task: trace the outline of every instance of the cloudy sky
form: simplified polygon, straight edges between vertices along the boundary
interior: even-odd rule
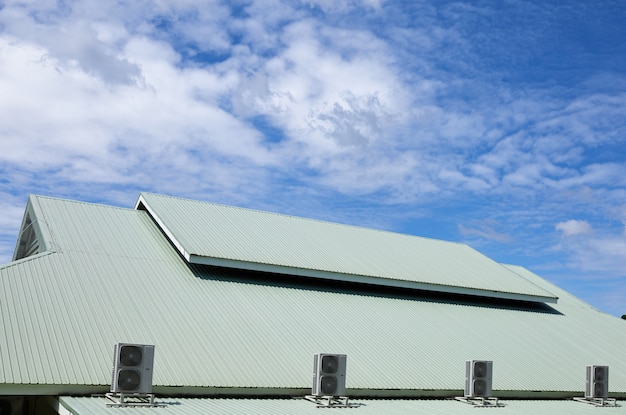
[[[0,10],[0,263],[10,262],[28,193],[131,207],[142,190],[467,243],[497,261],[524,266],[616,317],[626,313],[626,3],[622,0],[395,1],[373,0],[245,1],[165,0],[2,0]]]

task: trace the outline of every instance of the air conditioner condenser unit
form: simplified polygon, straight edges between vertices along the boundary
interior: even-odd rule
[[[154,345],[148,345],[125,343],[119,343],[115,345],[114,354],[111,392],[128,394],[132,393],[139,394],[152,394],[152,383],[154,352]]]
[[[464,396],[473,398],[478,397],[486,398],[491,397],[492,391],[492,381],[493,361],[475,360],[470,361],[466,361],[466,372]]]
[[[600,366],[590,365],[586,367],[586,379],[585,398],[608,398],[609,366]]]
[[[346,366],[347,356],[344,354],[326,354],[320,353],[314,355],[313,385],[312,390],[312,395],[317,396],[345,396]]]

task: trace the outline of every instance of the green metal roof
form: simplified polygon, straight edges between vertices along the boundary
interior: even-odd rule
[[[347,392],[356,396],[450,396],[463,391],[465,359],[494,360],[494,391],[506,397],[555,397],[580,393],[584,387],[584,369],[587,364],[610,365],[610,393],[626,397],[626,362],[623,358],[626,322],[602,313],[523,268],[503,265],[515,285],[520,278],[559,296],[558,304],[538,304],[431,294],[366,285],[328,284],[324,279],[300,279],[189,263],[175,250],[147,212],[34,196],[29,201],[37,208],[36,222],[45,227],[54,249],[0,266],[0,394],[46,394],[107,392],[110,383],[113,345],[119,342],[155,344],[154,391],[160,393],[265,395],[306,393],[311,387],[312,354],[322,352],[348,354]]]
[[[288,274],[433,291],[532,301],[556,302],[557,297],[514,273],[464,244],[443,241],[258,211],[146,193],[142,193],[135,207],[147,210],[189,262]]]
[[[552,415],[557,414],[580,415],[607,411],[613,415],[626,414],[626,406],[599,408],[571,400],[536,401],[528,400],[503,400],[499,402],[504,406],[496,408],[479,408],[454,400],[428,400],[422,399],[388,400],[357,399],[350,401],[360,406],[353,409],[324,409],[322,413],[327,411],[360,415],[399,415],[418,414],[441,415],[474,415],[482,409],[489,412],[494,411],[499,415]],[[321,410],[311,402],[301,399],[235,399],[163,398],[156,401],[167,404],[167,408],[157,408],[155,414],[165,411],[169,414],[176,415],[219,414],[224,415],[277,415],[284,414],[319,415]],[[74,415],[110,415],[112,410],[105,405],[111,402],[105,398],[67,397],[60,397],[61,405]],[[129,415],[146,415],[146,408],[117,408],[114,413]]]

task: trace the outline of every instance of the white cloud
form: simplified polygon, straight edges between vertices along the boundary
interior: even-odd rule
[[[616,234],[603,230],[594,230],[589,222],[584,220],[570,220],[563,222],[559,222],[555,227],[563,236],[557,249],[568,256],[568,267],[574,270],[598,274],[594,278],[606,280],[623,277],[626,266],[626,233]]]
[[[593,233],[592,227],[587,221],[581,220],[569,220],[565,222],[560,222],[554,227],[563,233],[563,235],[567,237],[570,236]]]
[[[566,244],[564,248],[570,255],[570,266],[585,271],[599,272],[602,278],[609,278],[624,277],[624,269],[626,269],[626,237],[621,236],[610,236],[585,239],[577,244]]]
[[[318,6],[326,12],[329,13],[343,12],[352,11],[352,9],[364,9],[368,8],[379,9],[384,0],[307,0],[306,3]]]
[[[209,169],[197,160],[201,154],[209,154],[212,178],[220,167],[225,175],[239,176],[242,165],[222,162],[232,156],[248,163],[247,169],[278,169],[287,175],[298,175],[300,169],[314,169],[319,184],[344,192],[375,192],[385,189],[410,199],[422,194],[419,189],[446,188],[468,193],[505,192],[517,187],[532,189],[566,188],[618,180],[621,166],[598,165],[572,169],[570,162],[580,162],[587,141],[581,138],[594,129],[595,119],[608,124],[625,106],[620,98],[598,95],[562,104],[529,94],[517,98],[506,90],[487,89],[475,97],[476,107],[450,93],[469,87],[469,80],[425,66],[425,71],[404,72],[393,38],[383,39],[364,27],[336,27],[309,15],[310,9],[281,4],[248,3],[237,16],[216,2],[178,2],[174,5],[147,1],[96,7],[90,2],[59,8],[55,3],[21,6],[10,3],[0,14],[5,28],[1,53],[6,65],[0,80],[11,98],[2,108],[4,131],[12,151],[4,154],[5,160],[56,169],[66,178],[79,171],[85,180],[120,182],[145,180],[145,164],[161,163],[198,176]],[[428,32],[419,27],[409,30],[427,45],[443,45],[467,54],[468,43],[452,29]],[[284,133],[280,141],[270,143],[249,121],[259,115]],[[224,55],[224,61],[204,63],[185,61],[186,47]],[[379,3],[343,2],[334,14],[356,7],[379,12]],[[432,56],[432,48],[425,47],[412,57],[418,62]],[[240,37],[240,43],[232,44],[232,36]],[[331,5],[321,1],[323,11]]]
[[[501,243],[511,243],[514,239],[509,235],[498,231],[494,228],[502,225],[492,220],[486,220],[481,223],[477,223],[474,227],[470,227],[460,224],[458,226],[459,233],[463,236],[468,237],[477,237]]]
[[[37,169],[56,170],[63,176],[88,181],[128,182],[126,173],[144,168],[136,163],[141,160],[182,169],[204,170],[206,160],[190,158],[189,154],[204,154],[217,160],[221,157],[238,158],[257,165],[267,166],[274,163],[274,157],[260,145],[260,134],[220,108],[216,102],[232,83],[221,75],[196,69],[183,69],[176,67],[177,55],[166,45],[143,38],[129,40],[126,52],[141,71],[142,82],[128,85],[113,85],[74,64],[52,56],[47,49],[4,36],[0,38],[0,55],[2,60],[9,63],[0,70],[0,85],[6,96],[0,103],[1,129],[6,150],[0,154],[0,160]]]
[[[244,88],[241,99],[237,102],[239,109],[267,115],[284,128],[290,137],[296,141],[305,143],[312,152],[319,151],[326,155],[341,151],[341,143],[353,141],[356,133],[361,136],[360,140],[376,140],[379,136],[379,129],[387,125],[391,119],[399,118],[405,109],[407,104],[401,85],[385,63],[384,45],[370,35],[359,32],[346,33],[318,27],[313,21],[302,21],[290,25],[285,29],[283,40],[286,45],[284,51],[267,61],[263,69],[251,78],[248,89]],[[363,50],[352,47],[358,37],[365,38],[357,42],[366,45]],[[350,56],[341,56],[344,48],[352,51]],[[354,122],[358,123],[351,129],[346,127]]]

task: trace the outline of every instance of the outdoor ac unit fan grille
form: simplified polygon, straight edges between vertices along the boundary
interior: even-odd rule
[[[122,369],[124,370],[119,370],[117,378],[117,388],[121,391],[137,391],[141,383],[141,378],[138,371],[134,370]]]
[[[120,347],[119,356],[120,364],[124,366],[137,366],[141,363],[142,359],[142,347],[133,345],[124,345]]]

